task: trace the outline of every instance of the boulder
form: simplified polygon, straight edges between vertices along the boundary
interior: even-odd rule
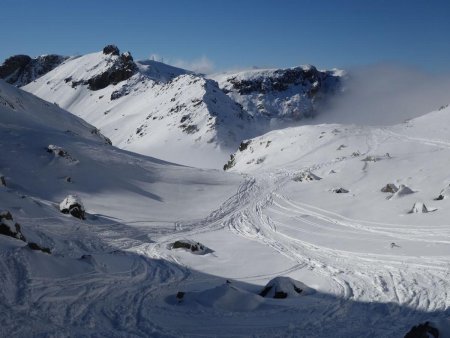
[[[42,247],[36,243],[32,242],[29,242],[27,245],[28,248],[32,250],[39,251],[41,251],[48,254],[51,254],[51,250],[49,248],[43,247]]]
[[[178,240],[168,246],[169,249],[183,249],[188,251],[194,254],[201,255],[203,255],[212,252],[212,250],[203,245],[203,244],[189,240]]]
[[[442,200],[448,198],[450,195],[450,185],[441,190],[440,194],[439,195],[435,200]]]
[[[4,176],[0,174],[0,186],[2,186],[6,187],[6,181]]]
[[[346,193],[349,193],[349,190],[346,189],[341,187],[342,188],[336,188],[331,191],[338,194]]]
[[[69,195],[60,203],[59,207],[60,211],[65,214],[70,214],[75,217],[84,220],[85,218],[85,210],[83,205],[81,201],[77,196],[73,195]]]
[[[3,211],[1,212],[0,213],[0,234],[15,238],[23,241],[27,241],[21,231],[21,227],[18,223],[14,222],[14,220],[10,212],[8,211]]]
[[[381,190],[381,192],[388,193],[396,193],[399,189],[396,185],[392,183],[387,183]]]
[[[283,277],[279,276],[269,281],[259,294],[261,296],[267,298],[272,298],[281,299],[308,295],[312,294],[316,291],[303,283],[299,281],[293,279],[289,277]]]
[[[433,327],[428,321],[426,322],[415,326],[403,337],[406,338],[438,338],[440,337],[438,328]]]

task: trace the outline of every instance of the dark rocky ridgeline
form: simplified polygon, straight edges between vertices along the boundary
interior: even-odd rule
[[[68,57],[52,54],[49,55],[45,55],[33,58],[27,55],[14,55],[5,60],[1,66],[0,64],[0,78],[13,85],[20,87],[25,85],[44,75],[58,66]]]
[[[137,72],[137,67],[135,63],[131,54],[127,52],[121,54],[117,46],[111,45],[107,45],[103,50],[103,54],[115,56],[115,58],[112,58],[110,66],[106,71],[91,78],[86,83],[91,90],[99,90],[105,88],[111,84],[115,85],[120,82],[127,80]]]
[[[319,71],[313,66],[306,67],[298,67],[286,69],[281,69],[274,71],[272,76],[262,76],[249,80],[239,80],[235,78],[231,78],[227,80],[232,84],[234,90],[238,91],[242,95],[248,95],[256,92],[258,93],[265,94],[271,92],[278,92],[285,91],[292,86],[298,86],[309,87],[307,93],[308,96],[313,97],[319,92],[325,92],[334,91],[337,89],[340,82],[340,77],[333,75],[333,73],[329,71]]]
[[[328,97],[339,92],[342,87],[342,76],[339,72],[333,71],[324,71],[318,70],[313,66],[304,66],[300,67],[272,70],[264,70],[246,73],[246,72],[234,75],[229,75],[222,85],[222,90],[243,105],[243,109],[256,116],[260,115],[268,117],[285,117],[297,120],[307,117],[312,117],[326,101]]]

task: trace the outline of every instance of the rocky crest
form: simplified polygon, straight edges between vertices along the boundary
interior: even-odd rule
[[[83,85],[87,85],[90,90],[96,91],[107,87],[112,84],[115,85],[132,77],[138,70],[138,68],[133,59],[131,53],[127,52],[120,54],[120,51],[118,47],[114,45],[108,45],[103,48],[103,54],[107,55],[111,55],[111,59],[108,60],[109,64],[108,68],[103,72],[83,81],[72,81],[72,87],[75,87],[81,84]],[[64,81],[68,82],[73,79],[68,78]]]
[[[221,87],[229,96],[242,105],[244,109],[254,116],[281,117],[285,117],[297,119],[313,116],[317,110],[318,106],[328,95],[336,92],[340,89],[341,81],[341,76],[333,71],[319,71],[313,66],[303,66],[294,68],[270,70],[255,70],[242,72],[234,74],[228,74],[218,79]]]
[[[50,55],[45,55],[33,58],[27,55],[18,55],[12,56],[5,60],[3,64],[0,67],[0,78],[13,85],[20,87],[25,85],[44,75],[58,66],[68,58],[66,57],[52,54]]]

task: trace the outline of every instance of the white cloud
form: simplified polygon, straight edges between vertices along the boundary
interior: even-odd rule
[[[193,60],[190,60],[176,59],[172,61],[170,60],[169,59],[167,63],[177,67],[193,71],[198,73],[209,74],[213,72],[214,68],[214,64],[210,59],[205,56],[201,57]]]
[[[406,119],[413,118],[437,109],[441,106],[450,103],[450,76],[446,74],[430,74],[421,70],[396,64],[380,64],[348,71],[348,79],[345,83],[346,91],[330,100],[328,108],[316,117],[318,122],[323,121],[329,122],[362,124],[383,125],[398,123]]]

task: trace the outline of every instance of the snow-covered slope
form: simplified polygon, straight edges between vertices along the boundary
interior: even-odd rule
[[[344,73],[340,70],[326,71],[319,71],[312,65],[284,69],[257,69],[232,73],[222,73],[211,76],[218,81],[220,87],[235,101],[242,105],[244,109],[253,116],[262,116],[272,118],[277,118],[297,120],[314,116],[320,107],[329,96],[339,91],[341,87],[341,79]]]
[[[5,60],[3,64],[0,67],[0,79],[4,79],[5,81],[18,87],[24,86],[57,67],[58,66],[67,59],[67,57],[51,54],[53,55],[44,55],[33,58],[27,55],[15,55]]]
[[[400,337],[416,325],[430,320],[432,328],[438,328],[441,337],[448,336],[450,240],[448,221],[450,214],[449,199],[434,200],[450,182],[447,169],[450,147],[446,130],[450,114],[448,108],[390,128],[368,128],[338,125],[306,126],[268,134],[241,147],[233,170],[248,171],[245,175],[183,167],[115,148],[90,125],[62,110],[0,81],[0,175],[6,184],[0,186],[0,336],[90,336],[127,337],[246,337]],[[60,202],[80,201],[85,209],[84,220],[60,212]],[[390,199],[391,194],[379,191],[388,183],[408,186],[414,193]],[[420,214],[408,213],[416,201],[438,210]],[[190,250],[176,249],[176,241],[196,244],[198,248],[208,248],[196,254]],[[262,162],[245,164],[254,157],[266,156]]]
[[[181,69],[153,61],[134,62],[129,54],[121,54],[115,49],[69,59],[61,66],[25,87],[25,89],[70,111],[92,123],[111,139],[115,146],[143,154],[149,154],[167,160],[199,167],[217,167],[236,147],[242,138],[256,136],[255,131],[249,127],[251,118],[234,102],[220,90],[215,82]]]
[[[98,128],[120,148],[191,166],[207,168],[218,168],[237,147],[243,139],[254,137],[307,116],[312,116],[326,97],[339,89],[340,73],[336,71],[319,71],[310,66],[281,70],[264,70],[244,72],[237,74],[222,74],[214,76],[220,83],[185,70],[149,60],[135,62],[129,53],[120,54],[118,47],[109,45],[102,52],[71,58],[52,71],[24,87],[28,91],[50,102],[55,102],[65,109],[83,118]]]

